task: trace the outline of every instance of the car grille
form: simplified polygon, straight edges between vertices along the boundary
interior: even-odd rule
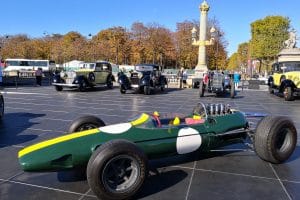
[[[139,84],[139,78],[134,78],[136,77],[129,79],[131,80],[131,84]]]
[[[72,84],[74,79],[68,78],[66,80],[65,78],[65,83],[68,84]]]

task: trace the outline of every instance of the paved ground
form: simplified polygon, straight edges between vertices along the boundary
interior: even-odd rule
[[[25,146],[64,134],[73,119],[84,114],[94,114],[103,119],[107,124],[111,124],[126,121],[129,117],[142,112],[152,112],[156,110],[162,112],[177,112],[190,113],[193,107],[199,100],[197,91],[193,89],[186,89],[182,90],[170,89],[163,93],[147,96],[140,94],[132,94],[120,95],[118,88],[111,90],[100,88],[83,93],[76,91],[64,91],[57,94],[52,86],[38,87],[7,88],[4,92],[6,114],[4,120],[0,124],[0,200],[30,199],[45,200],[49,199],[78,200],[96,199],[93,193],[89,188],[84,173],[75,172],[29,173],[22,172],[17,161],[17,152]],[[300,149],[298,140],[296,151],[286,163],[279,165],[272,165],[261,160],[243,145],[236,145],[228,147],[223,151],[216,151],[206,155],[188,155],[152,161],[151,168],[158,168],[159,174],[152,174],[146,181],[142,189],[135,198],[148,200],[161,199],[183,200],[214,199],[268,199],[272,200],[279,199],[300,199]],[[300,100],[285,103],[280,97],[271,96],[264,91],[242,91],[233,101],[229,98],[222,98],[204,97],[203,102],[220,102],[229,103],[235,108],[245,111],[265,112],[270,114],[291,116],[300,133]],[[235,149],[237,151],[224,151]]]

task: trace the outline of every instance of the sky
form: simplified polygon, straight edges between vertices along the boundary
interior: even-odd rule
[[[129,29],[134,22],[141,22],[146,25],[150,23],[157,23],[174,31],[176,30],[176,23],[186,21],[199,20],[200,15],[199,6],[204,0],[2,0],[0,7],[0,36],[7,35],[26,34],[32,37],[42,37],[46,34],[55,34],[53,33],[65,34],[71,31],[76,31],[85,36],[97,34],[99,31],[116,26],[121,26]],[[250,24],[256,20],[261,19],[269,15],[279,15],[287,17],[291,20],[291,25],[298,33],[300,37],[300,14],[299,10],[300,4],[300,0],[206,0],[210,6],[208,17],[217,19],[221,28],[225,33],[224,37],[228,43],[227,51],[231,54],[237,51],[238,44],[249,41],[251,36],[250,31]]]

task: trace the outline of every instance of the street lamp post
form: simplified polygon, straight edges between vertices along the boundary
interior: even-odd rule
[[[211,37],[215,39],[216,49],[215,54],[214,52],[215,64],[215,69],[217,72],[218,68],[217,62],[219,55],[219,46],[220,38],[222,35],[222,34],[219,30],[214,28],[215,27],[212,27],[210,33],[211,31]]]
[[[200,6],[200,11],[201,13],[200,18],[200,22],[199,39],[196,38],[197,31],[195,27],[193,27],[192,32],[192,45],[199,46],[198,55],[198,62],[196,67],[195,68],[195,78],[202,78],[204,73],[208,71],[206,60],[206,46],[211,45],[213,44],[214,40],[214,38],[209,39],[211,40],[206,40],[207,20],[207,15],[210,7],[209,6],[205,0],[204,0],[202,4]],[[216,30],[212,27],[213,28],[209,31],[212,33]]]

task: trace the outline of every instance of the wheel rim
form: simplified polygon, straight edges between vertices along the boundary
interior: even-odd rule
[[[138,162],[134,157],[127,155],[122,155],[115,157],[108,161],[105,166],[101,178],[105,188],[109,191],[115,193],[120,193],[125,191],[136,185],[140,172],[138,169]]]
[[[283,128],[279,133],[276,138],[275,143],[275,147],[277,152],[284,152],[288,151],[291,145],[292,141],[292,132],[291,130],[287,128]]]
[[[90,123],[85,123],[87,124],[83,124],[76,129],[76,132],[79,132],[92,129],[98,128],[98,126],[94,124]]]

